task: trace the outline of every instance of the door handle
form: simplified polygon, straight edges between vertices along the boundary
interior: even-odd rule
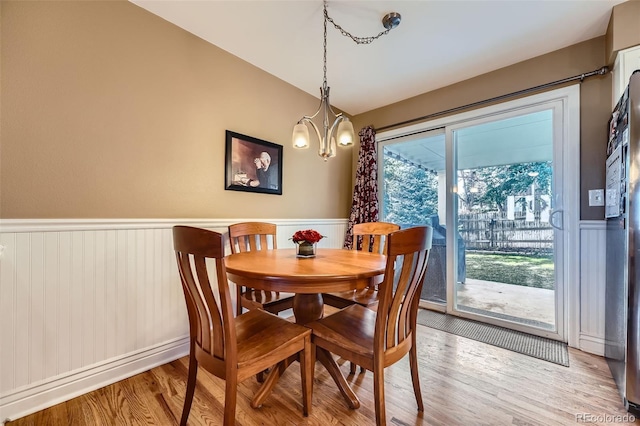
[[[549,219],[549,224],[554,228],[558,230],[563,230],[563,210],[561,209],[556,209],[551,212]],[[560,215],[560,223],[558,226],[555,222],[554,219],[557,213],[558,214]]]

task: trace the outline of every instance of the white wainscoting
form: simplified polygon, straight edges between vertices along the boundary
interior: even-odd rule
[[[0,229],[0,243],[4,248],[0,262],[0,421],[12,420],[176,359],[188,353],[188,321],[173,252],[171,226],[178,224],[202,227],[225,233],[229,224],[246,220],[173,219],[169,220],[3,220]],[[327,237],[318,246],[341,248],[347,225],[347,219],[287,220],[262,220],[278,224],[278,247],[292,245],[288,238],[298,229],[314,228]]]
[[[228,224],[248,219],[230,220],[176,219],[172,220],[3,220],[0,229],[0,245],[5,246],[0,261],[0,421],[15,419],[184,356],[188,353],[187,318],[172,248],[171,227],[176,224],[198,226],[225,233]],[[602,356],[604,348],[605,221],[581,221],[580,226],[580,325],[578,348]],[[319,243],[320,247],[342,247],[347,219],[294,220],[266,220],[278,224],[278,247],[285,247],[292,243],[287,239],[298,229],[314,228],[327,237]]]
[[[606,222],[602,220],[580,221],[580,309],[579,348],[584,351],[604,356],[605,324],[605,297],[606,251]]]

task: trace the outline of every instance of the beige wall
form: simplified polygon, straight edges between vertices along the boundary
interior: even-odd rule
[[[617,52],[633,46],[640,45],[640,0],[631,0],[613,7],[606,35],[606,56],[608,63],[612,65],[614,63]]]
[[[316,155],[317,144],[302,152],[290,147],[290,128],[302,115],[315,111],[318,100],[128,2],[23,2],[1,1],[1,23],[0,218],[151,218],[174,217],[337,218],[348,217],[357,148],[340,149],[337,157],[325,163]],[[356,132],[365,125],[384,126],[594,70],[607,63],[604,36],[354,117]],[[227,129],[284,145],[283,196],[224,191],[224,134]],[[602,143],[610,108],[611,77],[588,78],[581,86],[581,219],[602,219],[602,208],[587,207],[587,190],[604,187],[604,151]]]
[[[434,113],[484,100],[595,70],[605,65],[605,36],[575,45],[440,89],[414,97],[404,101],[358,115],[353,119],[355,129],[369,124],[378,128]],[[604,188],[605,145],[607,121],[610,113],[611,83],[611,75],[586,79],[581,86],[581,219],[604,219],[603,207],[588,207],[588,189]]]
[[[295,152],[290,143],[292,127],[302,115],[315,111],[319,100],[126,1],[68,1],[22,2],[1,1],[1,43],[0,218],[347,218],[351,196],[351,149],[340,150],[338,156],[326,163],[317,155],[317,142],[308,150]],[[224,191],[225,129],[284,145],[283,196]]]

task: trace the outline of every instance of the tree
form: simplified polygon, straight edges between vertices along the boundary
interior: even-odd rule
[[[552,171],[551,162],[540,162],[522,163],[463,170],[458,170],[458,194],[461,212],[502,212],[507,210],[507,200],[509,196],[520,196],[516,202],[525,202],[524,196],[531,193],[532,185],[535,185],[535,202],[539,209],[546,207],[541,195],[551,195]],[[383,168],[383,220],[401,224],[413,224],[430,223],[430,218],[438,213],[438,178],[436,173],[408,161],[394,158],[385,154]],[[446,218],[440,218],[441,222]]]
[[[483,212],[494,211],[505,211],[507,206],[507,196],[523,196],[530,193],[532,185],[535,185],[536,202],[540,207],[544,207],[541,195],[551,195],[552,170],[551,162],[533,162],[531,163],[521,163],[509,165],[487,167],[470,170],[459,171],[459,178],[461,182],[459,194],[465,210],[470,212],[479,210]]]
[[[385,155],[383,170],[383,203],[384,207],[383,220],[400,224],[422,224],[431,222],[430,217],[438,213],[438,179],[436,173],[405,161],[399,160]]]

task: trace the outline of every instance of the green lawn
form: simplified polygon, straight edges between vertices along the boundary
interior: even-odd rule
[[[466,253],[466,276],[469,278],[540,288],[549,289],[554,289],[554,267],[552,257],[538,256],[531,256],[511,254],[485,254],[477,253]]]

